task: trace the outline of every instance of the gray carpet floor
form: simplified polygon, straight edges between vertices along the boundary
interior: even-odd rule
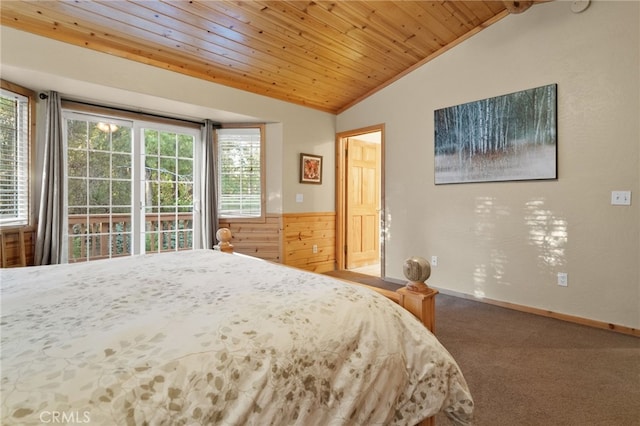
[[[436,300],[436,336],[459,363],[474,398],[476,426],[538,426],[640,426],[640,338],[503,308],[471,300],[439,294]],[[375,283],[372,279],[341,275],[340,278]],[[451,424],[445,416],[437,415],[436,422],[438,426]],[[393,284],[387,283],[383,287],[393,288]]]
[[[509,426],[519,425],[640,426],[640,338],[520,312],[469,300],[438,294],[436,301],[436,335],[458,362],[474,397],[476,425]],[[447,425],[448,420],[438,417],[438,424]]]

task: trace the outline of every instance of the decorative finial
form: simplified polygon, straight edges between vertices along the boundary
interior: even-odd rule
[[[415,256],[406,259],[403,266],[403,270],[405,277],[409,280],[406,285],[409,290],[421,292],[424,292],[429,289],[425,282],[430,276],[431,270],[431,266],[428,260],[424,258]]]
[[[213,248],[224,252],[229,253],[233,253],[233,246],[230,242],[232,238],[231,231],[227,228],[220,228],[216,233],[216,237],[219,242],[220,243]]]

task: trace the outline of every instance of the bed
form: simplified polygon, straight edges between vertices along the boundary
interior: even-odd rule
[[[82,423],[117,425],[415,425],[443,411],[454,425],[472,424],[473,401],[459,366],[437,339],[412,314],[376,292],[328,277],[244,256],[212,250],[195,250],[101,260],[77,264],[1,269],[1,424]]]

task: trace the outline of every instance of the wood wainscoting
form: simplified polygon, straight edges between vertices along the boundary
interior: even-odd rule
[[[282,216],[279,214],[267,214],[265,222],[248,221],[244,222],[237,220],[230,221],[222,219],[218,221],[219,227],[225,227],[230,229],[233,237],[231,242],[234,247],[234,252],[240,253],[270,261],[281,263],[282,259],[281,254]]]
[[[311,213],[283,214],[283,264],[315,272],[321,273],[335,270],[336,256],[335,250],[336,236],[335,222],[336,218],[335,212]]]
[[[263,259],[319,273],[334,271],[336,258],[335,247],[336,239],[335,212],[314,213],[267,214],[265,222],[248,222],[219,220],[219,226],[229,228],[233,236],[234,251]],[[34,264],[35,244],[35,227],[22,228],[22,237],[18,228],[2,229],[0,236],[0,267],[8,267],[23,266],[22,256],[27,267]],[[315,245],[317,249],[315,254],[313,249]]]
[[[233,236],[231,242],[236,252],[319,273],[335,270],[335,221],[336,217],[335,212],[313,213],[268,214],[264,223],[252,221],[243,222],[238,220],[227,221],[223,219],[219,220],[219,227],[225,227],[230,229]],[[314,245],[316,249],[314,254]]]
[[[24,228],[10,228],[0,230],[0,267],[12,267],[29,266],[34,264],[35,244],[35,229],[32,227]]]

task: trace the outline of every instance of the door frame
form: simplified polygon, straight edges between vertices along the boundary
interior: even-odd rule
[[[379,131],[381,133],[380,194],[380,267],[381,277],[384,278],[385,274],[385,238],[386,230],[385,221],[386,221],[385,212],[385,127],[383,123],[362,128],[336,133],[336,269],[340,271],[346,269],[346,257],[345,253],[346,237],[346,175],[346,139],[360,135]]]

